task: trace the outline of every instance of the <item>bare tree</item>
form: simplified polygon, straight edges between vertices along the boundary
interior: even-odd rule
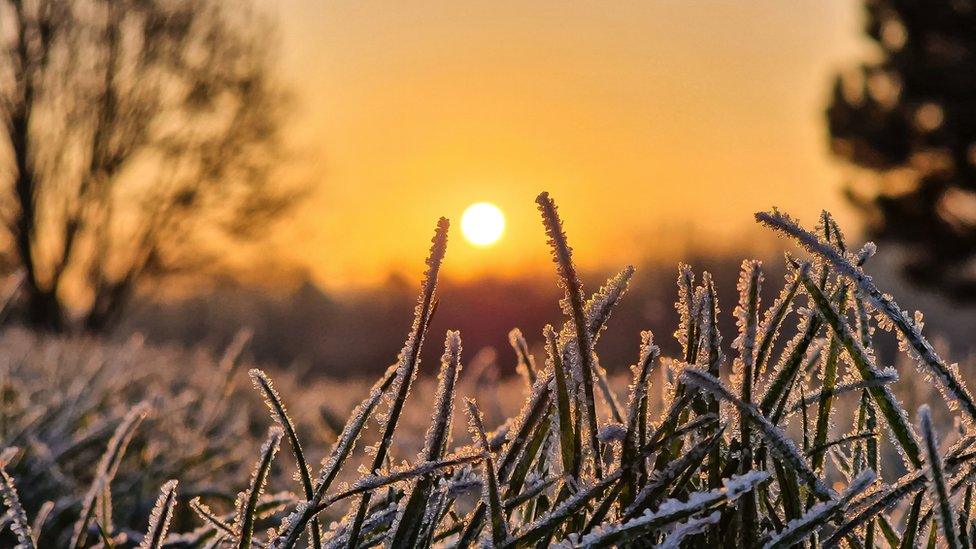
[[[0,0],[0,211],[8,236],[8,253],[25,272],[25,318],[35,326],[60,331],[76,316],[84,329],[98,331],[114,323],[139,283],[171,273],[201,267],[234,240],[255,238],[296,197],[294,192],[271,181],[279,156],[282,92],[270,74],[271,28],[246,1],[198,0]]]

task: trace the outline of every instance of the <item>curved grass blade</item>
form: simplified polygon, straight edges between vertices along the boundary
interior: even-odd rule
[[[482,499],[487,506],[490,518],[491,530],[491,547],[499,547],[508,538],[508,526],[501,500],[499,489],[498,480],[481,413],[473,399],[467,399],[466,405],[472,437],[481,445],[485,481],[483,485]]]
[[[593,460],[594,475],[598,478],[602,477],[602,470],[600,446],[597,438],[598,428],[594,398],[595,368],[593,342],[585,314],[581,283],[572,260],[572,250],[567,242],[565,233],[554,202],[547,193],[543,192],[536,199],[552,249],[552,254],[561,278],[560,284],[567,294],[563,304],[564,312],[572,318],[581,363],[586,421],[589,435],[588,442]]]
[[[80,549],[85,543],[87,536],[89,525],[94,515],[96,500],[111,483],[118,470],[128,445],[134,435],[136,429],[148,413],[149,408],[147,404],[143,403],[132,408],[116,429],[98,465],[94,479],[82,502],[82,509],[78,520],[75,524],[71,541],[69,546],[74,549]]]
[[[176,490],[178,481],[170,480],[162,486],[160,494],[151,512],[148,529],[139,546],[140,549],[157,549],[161,548],[166,537],[176,504]]]
[[[723,481],[723,488],[691,494],[686,501],[668,500],[662,503],[655,512],[647,511],[643,515],[619,524],[615,523],[601,525],[585,536],[576,540],[576,545],[589,548],[624,546],[632,542],[645,541],[650,534],[664,527],[694,515],[711,510],[727,502],[735,500],[769,478],[769,473],[762,471],[752,471],[744,475],[734,476]]]
[[[259,460],[255,467],[248,490],[239,497],[237,508],[238,515],[235,521],[236,545],[238,549],[246,549],[251,548],[257,511],[257,506],[271,470],[272,461],[279,448],[280,442],[284,434],[280,427],[273,427],[269,430],[268,437],[263,446]]]
[[[397,378],[397,368],[394,364],[373,386],[369,394],[351,413],[340,435],[333,446],[329,458],[323,464],[315,485],[315,492],[312,499],[300,506],[288,517],[283,521],[278,537],[271,542],[270,546],[277,547],[291,548],[296,545],[299,537],[314,516],[317,508],[351,452],[363,429],[385,393]]]
[[[515,536],[506,541],[503,547],[521,547],[531,545],[540,540],[552,535],[561,524],[570,519],[591,501],[599,497],[608,488],[618,481],[622,475],[622,469],[617,469],[595,483],[581,488],[564,500],[551,511],[527,526]]]
[[[294,454],[298,473],[304,492],[307,501],[312,499],[314,495],[314,490],[311,477],[311,471],[306,459],[293,423],[289,416],[283,402],[269,377],[264,371],[255,368],[250,370],[249,374],[256,389],[261,392],[275,422],[283,428]],[[321,549],[321,538],[318,520],[313,518],[309,526],[310,538],[314,549]]]
[[[729,402],[749,415],[750,419],[756,424],[760,432],[766,440],[770,450],[786,463],[811,490],[818,499],[825,500],[832,499],[833,495],[831,491],[824,483],[812,470],[805,457],[799,453],[793,442],[777,427],[768,420],[752,405],[746,404],[728,390],[723,384],[708,373],[694,368],[686,368],[682,374],[682,378],[686,384],[697,387]]]
[[[875,382],[880,375],[875,367],[873,358],[852,331],[849,325],[838,313],[817,286],[813,284],[807,276],[803,276],[802,281],[808,293],[815,303],[820,315],[831,327],[835,335],[843,345],[864,381]],[[868,389],[885,418],[906,460],[916,468],[921,466],[921,451],[917,438],[908,421],[903,408],[887,385],[872,385]]]
[[[410,334],[398,358],[397,390],[386,418],[380,441],[377,446],[370,471],[376,471],[383,466],[403,409],[419,364],[421,350],[432,311],[439,272],[446,252],[449,223],[446,218],[440,218],[434,235],[420,294],[416,307]],[[351,527],[347,545],[348,549],[355,549],[358,540],[359,532],[368,510],[371,494],[367,492],[362,496]]]
[[[905,344],[914,351],[915,357],[929,368],[952,401],[956,401],[971,418],[976,419],[976,402],[958,374],[958,368],[954,365],[947,365],[938,355],[930,343],[922,334],[918,323],[908,318],[893,299],[879,290],[871,279],[859,266],[852,264],[842,252],[832,246],[823,243],[815,235],[804,230],[790,217],[775,210],[771,212],[761,212],[756,214],[756,218],[759,222],[792,238],[798,243],[812,253],[820,256],[832,264],[837,271],[855,283],[863,294],[899,331]]]
[[[509,333],[509,342],[516,354],[518,363],[517,361],[516,371],[525,378],[530,389],[537,379],[537,371],[534,358],[529,350],[528,345],[520,329],[514,327]]]
[[[13,479],[7,472],[4,466],[0,463],[0,495],[10,517],[11,529],[16,537],[18,543],[15,549],[35,549],[36,541],[26,514],[22,505]]]
[[[783,531],[779,532],[764,545],[764,549],[788,548],[800,543],[805,538],[827,524],[837,512],[846,507],[853,498],[868,488],[877,479],[876,474],[869,469],[861,473],[837,499],[826,501],[813,506],[800,518],[789,522]]]
[[[665,496],[668,491],[679,487],[675,482],[686,470],[697,470],[713,447],[717,446],[724,429],[724,425],[713,433],[707,438],[699,442],[667,467],[655,474],[636,496],[631,504],[623,511],[622,515],[625,520],[636,518],[639,514]]]

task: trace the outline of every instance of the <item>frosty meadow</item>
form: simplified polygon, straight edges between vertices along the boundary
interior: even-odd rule
[[[627,396],[618,395],[594,348],[635,271],[628,266],[587,299],[553,198],[544,192],[536,199],[563,290],[564,324],[543,330],[544,365],[538,364],[525,337],[516,328],[509,334],[528,393],[513,418],[485,425],[486,387],[464,387],[461,332],[447,331],[433,401],[421,403],[427,432],[419,436],[408,402],[417,380],[420,352],[437,306],[437,278],[447,250],[449,222],[442,218],[437,224],[410,331],[396,361],[345,418],[329,418],[315,389],[303,389],[283,371],[277,385],[262,369],[249,370],[254,393],[264,398],[272,423],[259,450],[248,433],[264,430],[268,421],[247,412],[250,396],[236,381],[245,375],[237,356],[243,343],[234,344],[220,363],[195,368],[163,354],[145,361],[137,348],[6,334],[2,345],[0,417],[0,489],[5,507],[0,542],[32,547],[270,547],[599,547],[913,547],[922,544],[970,548],[976,539],[972,510],[976,456],[976,404],[956,365],[947,363],[922,333],[922,314],[909,315],[865,273],[875,247],[850,248],[835,221],[825,212],[811,231],[777,210],[756,214],[757,221],[804,248],[809,258],[786,255],[788,273],[773,304],[762,304],[763,270],[760,261],[743,261],[733,313],[739,329],[728,349],[718,328],[719,306],[711,275],[679,265],[676,331],[681,356],[663,358],[650,332],[641,332]],[[927,404],[909,411],[900,399],[918,378],[935,385],[957,421],[936,423]],[[875,355],[876,338],[896,337],[904,361],[916,364],[917,372],[880,365]],[[328,436],[307,426],[318,412],[336,427]],[[464,420],[470,436],[454,436]],[[320,465],[307,457],[325,453]],[[270,492],[289,485],[293,492]]]

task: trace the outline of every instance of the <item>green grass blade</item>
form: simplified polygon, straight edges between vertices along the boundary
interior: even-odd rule
[[[931,420],[931,414],[928,405],[922,405],[918,411],[920,428],[925,442],[926,456],[929,467],[929,473],[939,510],[938,517],[943,532],[946,545],[951,549],[958,549],[959,543],[955,526],[955,519],[956,515],[953,509],[946,483],[942,460],[938,450],[938,444]]]
[[[763,416],[754,406],[744,403],[719,381],[708,373],[694,368],[686,368],[681,375],[685,383],[702,389],[717,397],[728,401],[739,409],[747,413],[765,439],[770,450],[780,458],[787,465],[796,472],[799,477],[819,499],[824,500],[832,499],[833,495],[831,491],[818,476],[814,473],[805,457],[797,451],[795,444],[782,431]]]
[[[803,276],[803,283],[808,293],[812,298],[820,315],[831,327],[835,335],[841,342],[862,378],[866,381],[874,381],[879,376],[872,357],[852,331],[849,325],[838,313],[817,286],[813,284],[807,276]],[[903,408],[889,388],[885,385],[873,385],[868,389],[885,418],[902,452],[903,457],[916,468],[921,466],[920,448],[917,438],[908,421]]]
[[[432,311],[439,273],[446,252],[449,223],[446,218],[441,218],[438,222],[432,242],[430,253],[426,261],[427,269],[424,275],[411,329],[404,346],[398,358],[396,393],[385,421],[381,438],[377,446],[370,471],[377,471],[383,466],[414,378],[419,364],[420,355]],[[365,493],[361,498],[348,539],[348,549],[355,549],[358,539],[359,531],[365,519],[371,497],[371,493]]]
[[[482,498],[487,507],[490,519],[492,547],[500,547],[508,537],[508,526],[501,500],[497,475],[495,469],[494,460],[491,453],[481,413],[473,399],[469,399],[466,403],[472,437],[479,443],[482,449],[482,457],[485,477]]]
[[[573,450],[575,445],[574,438],[580,435],[574,431],[572,420],[572,412],[570,408],[570,398],[567,385],[567,379],[556,339],[556,334],[551,325],[547,325],[544,330],[548,360],[554,373],[557,421],[560,436],[559,441],[563,473],[571,476],[575,479],[579,477],[580,471],[579,456]]]
[[[945,393],[948,401],[957,403],[971,418],[976,419],[976,402],[960,377],[956,365],[947,365],[938,355],[930,343],[921,333],[920,322],[910,319],[907,315],[890,296],[881,292],[870,277],[858,266],[850,262],[844,253],[833,247],[820,241],[816,236],[803,229],[789,216],[774,211],[770,213],[763,212],[755,214],[758,221],[792,238],[809,251],[823,258],[832,264],[836,270],[856,284],[863,295],[890,321],[900,334],[904,342],[913,352],[918,361],[928,367]]]
[[[461,346],[460,332],[448,331],[445,342],[445,351],[442,357],[433,415],[425,440],[424,459],[429,462],[440,460],[450,443],[450,433],[452,422],[456,382],[461,368],[460,360]],[[399,513],[390,538],[393,546],[412,546],[416,544],[420,531],[434,480],[433,475],[424,475],[415,484]],[[518,338],[524,345],[524,340],[519,332]]]
[[[916,545],[916,541],[919,528],[919,516],[924,494],[920,492],[914,498],[909,510],[899,549],[913,549]]]
[[[547,193],[542,193],[536,199],[546,230],[554,259],[561,278],[561,284],[566,293],[564,312],[572,319],[580,362],[585,410],[588,435],[587,441],[592,459],[594,473],[598,478],[602,477],[602,470],[600,445],[597,438],[598,428],[594,396],[595,374],[595,366],[593,342],[586,317],[582,295],[582,286],[572,260],[572,251],[567,241],[562,222],[558,215],[555,203]]]

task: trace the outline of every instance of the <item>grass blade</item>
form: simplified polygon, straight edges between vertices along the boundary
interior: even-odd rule
[[[118,469],[129,443],[134,435],[135,431],[147,414],[149,409],[148,405],[144,403],[132,408],[116,429],[98,465],[94,479],[82,502],[82,509],[78,520],[75,524],[70,545],[74,549],[79,549],[84,546],[87,536],[89,525],[94,515],[96,500],[111,483]]]
[[[508,537],[508,528],[501,500],[496,472],[481,414],[474,400],[470,398],[466,403],[472,437],[481,445],[485,480],[482,497],[484,502],[487,506],[490,518],[491,530],[491,547],[500,547]]]
[[[170,480],[162,486],[160,494],[151,512],[148,529],[139,546],[140,549],[160,549],[166,537],[176,504],[176,490],[178,482],[174,480]]]
[[[717,397],[728,401],[740,410],[745,412],[756,425],[766,440],[771,451],[779,457],[786,464],[797,473],[801,480],[811,489],[812,493],[822,500],[832,499],[833,495],[830,490],[824,483],[812,470],[805,457],[797,451],[794,443],[777,427],[768,420],[753,406],[745,403],[729,391],[723,384],[708,373],[694,368],[686,368],[681,375],[685,383],[702,389]]]
[[[397,390],[385,422],[381,440],[377,446],[370,472],[379,470],[384,463],[419,364],[420,354],[432,310],[439,272],[446,252],[449,223],[446,218],[440,218],[433,238],[429,257],[426,262],[427,266],[410,333],[398,359]],[[355,549],[362,524],[365,519],[371,497],[371,493],[365,493],[361,498],[348,539],[348,549]]]
[[[939,382],[950,402],[956,402],[972,419],[976,419],[976,402],[960,377],[956,365],[947,365],[938,355],[930,343],[922,334],[918,320],[909,319],[907,315],[890,296],[882,293],[875,285],[870,276],[866,275],[860,267],[850,262],[841,251],[820,241],[815,235],[804,230],[791,218],[774,210],[770,213],[763,212],[755,214],[758,221],[792,238],[809,251],[830,262],[838,272],[848,278],[857,285],[860,291],[891,323],[901,335],[902,341],[913,353],[920,363],[926,365]]]
[[[283,402],[269,377],[266,373],[259,369],[250,369],[249,374],[256,389],[261,392],[275,422],[284,429],[296,460],[296,466],[305,496],[306,501],[310,501],[314,495],[314,490],[311,477],[311,471],[305,457],[295,428],[288,414]],[[309,527],[311,541],[313,548],[317,549],[321,548],[320,528],[317,519],[313,519]]]
[[[460,332],[448,331],[445,342],[445,351],[442,357],[433,416],[425,440],[423,459],[429,462],[440,460],[450,443],[450,433],[452,422],[456,381],[461,368],[460,360],[461,346]],[[434,479],[432,475],[424,475],[414,485],[394,524],[391,540],[392,546],[412,546],[416,544],[420,531]],[[534,366],[530,366],[531,355],[526,354],[527,358],[520,357],[520,361],[525,360],[526,367],[534,379]],[[519,331],[517,335],[527,354],[527,347]]]
[[[36,542],[30,523],[22,505],[13,479],[7,472],[4,466],[0,463],[0,495],[7,510],[11,523],[11,529],[16,537],[18,543],[15,549],[34,549]]]
[[[874,382],[880,376],[874,364],[873,356],[862,346],[860,341],[852,331],[849,325],[838,313],[820,290],[810,280],[807,276],[802,276],[803,284],[814,302],[820,315],[831,327],[835,335],[843,345],[863,380]],[[887,385],[872,385],[868,389],[885,418],[902,452],[902,456],[913,466],[917,468],[921,466],[920,448],[917,438],[908,421],[903,408]]]
[[[274,457],[277,452],[284,433],[280,427],[272,427],[268,433],[268,437],[261,451],[259,460],[255,466],[248,490],[239,496],[237,505],[238,513],[234,525],[236,536],[236,545],[238,549],[249,549],[252,543],[258,503],[268,478]]]
[[[929,473],[939,510],[938,519],[944,534],[945,542],[950,549],[957,549],[959,545],[955,527],[955,514],[950,501],[950,496],[946,484],[942,460],[938,450],[938,444],[934,430],[932,426],[931,415],[928,405],[922,405],[918,411],[920,428],[925,444],[927,461],[929,465]]]
[[[594,473],[598,479],[602,476],[602,470],[600,446],[597,438],[598,428],[594,398],[595,368],[593,342],[586,317],[582,295],[582,286],[572,260],[572,251],[567,242],[562,222],[558,215],[555,203],[545,191],[537,197],[536,201],[540,210],[552,250],[552,254],[561,278],[560,283],[566,293],[563,305],[564,312],[572,318],[581,365],[583,386],[589,449],[593,462]]]

